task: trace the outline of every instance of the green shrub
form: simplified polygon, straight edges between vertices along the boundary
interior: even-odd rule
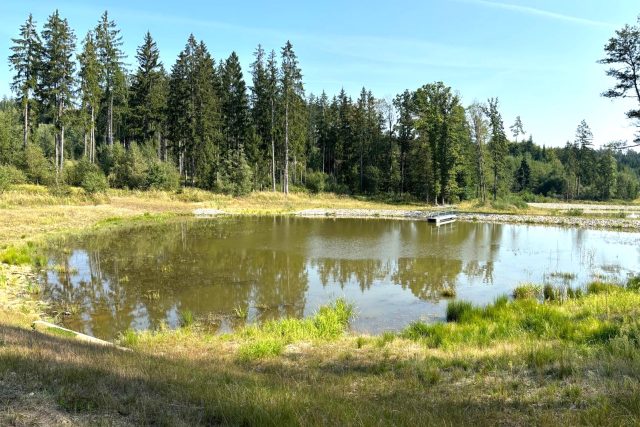
[[[7,190],[11,185],[18,184],[22,184],[26,182],[26,177],[23,172],[12,165],[0,165],[0,192]]]
[[[80,185],[88,194],[103,193],[108,189],[108,184],[107,179],[104,174],[100,171],[88,171],[84,176],[80,184]]]
[[[507,195],[507,196],[499,198],[495,201],[491,201],[491,207],[494,209],[501,210],[528,209],[528,204],[520,197],[516,195]]]
[[[447,306],[446,318],[447,322],[457,322],[461,320],[470,313],[474,311],[473,303],[466,301],[451,301]]]
[[[28,144],[24,152],[24,169],[27,177],[30,182],[41,185],[50,185],[55,182],[55,173],[53,165],[46,157],[41,147],[35,144]]]
[[[582,216],[584,212],[583,209],[572,208],[568,210],[566,214],[568,216],[577,217]]]
[[[162,162],[156,161],[151,163],[147,171],[146,182],[145,187],[148,189],[154,189],[170,191],[176,191],[180,186],[180,178],[179,173],[173,165],[167,162]]]
[[[327,179],[327,175],[322,172],[315,172],[309,173],[306,177],[305,185],[308,190],[312,193],[316,194],[324,191],[326,184]]]
[[[139,148],[135,143],[131,143],[129,149],[125,149],[121,144],[115,144],[107,150],[110,164],[109,183],[113,188],[124,188],[135,189],[144,188],[146,182],[147,168],[147,164]]]

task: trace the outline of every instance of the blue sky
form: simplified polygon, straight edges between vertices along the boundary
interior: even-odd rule
[[[68,19],[80,41],[106,8],[121,29],[130,66],[135,67],[135,50],[148,29],[157,41],[165,66],[169,69],[190,33],[205,41],[216,59],[225,58],[235,49],[246,72],[258,42],[268,49],[279,49],[287,39],[291,40],[300,60],[307,92],[335,94],[342,88],[355,97],[363,85],[380,97],[390,97],[406,89],[413,89],[430,82],[443,81],[459,92],[465,104],[498,96],[507,128],[518,114],[537,143],[558,146],[573,138],[579,121],[585,118],[592,128],[596,146],[610,141],[633,139],[634,127],[623,115],[629,105],[598,96],[612,84],[604,73],[604,67],[595,62],[603,56],[603,46],[615,30],[627,23],[634,23],[640,10],[637,0],[497,0],[349,1],[325,0],[321,2],[279,1],[135,1],[5,0],[0,6],[0,57],[8,58],[11,39],[31,11],[40,26],[55,7]],[[0,66],[0,96],[9,94],[10,71],[8,65]]]

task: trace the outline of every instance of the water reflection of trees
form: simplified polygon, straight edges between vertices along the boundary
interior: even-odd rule
[[[501,226],[474,224],[458,224],[447,229],[437,229],[422,222],[308,220],[276,218],[268,219],[228,220],[141,227],[132,230],[102,232],[92,237],[61,242],[60,246],[73,248],[71,253],[54,249],[50,255],[51,264],[65,266],[47,274],[47,290],[51,298],[79,308],[77,326],[98,336],[111,337],[131,326],[156,328],[162,321],[175,322],[179,311],[186,308],[198,316],[213,313],[231,314],[235,307],[252,314],[250,320],[263,320],[284,316],[298,317],[303,315],[310,282],[308,270],[314,269],[321,286],[349,286],[355,283],[363,291],[370,291],[377,282],[395,283],[422,300],[438,299],[443,289],[456,287],[460,274],[492,283],[494,265],[502,237]]]
[[[282,316],[301,316],[304,310],[307,285],[306,258],[289,252],[255,249],[230,250],[229,245],[224,239],[230,237],[216,234],[217,229],[210,230],[178,224],[170,227],[150,227],[128,233],[101,233],[94,238],[65,243],[75,249],[70,254],[53,250],[49,258],[52,265],[60,266],[46,276],[48,296],[63,306],[79,309],[78,323],[84,330],[100,336],[112,336],[136,323],[154,327],[165,321],[176,321],[175,313],[185,307],[197,315],[211,313],[229,314],[235,307],[247,312],[251,302],[262,308],[255,314],[258,320]]]

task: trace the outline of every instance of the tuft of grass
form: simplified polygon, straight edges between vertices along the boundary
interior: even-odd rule
[[[536,299],[540,297],[542,293],[542,288],[538,285],[527,283],[528,284],[523,284],[515,288],[513,292],[513,298],[517,300],[520,299]]]
[[[321,307],[313,317],[302,319],[284,319],[268,321],[260,325],[251,325],[237,333],[246,341],[240,348],[241,358],[247,358],[252,355],[259,357],[261,354],[272,355],[274,351],[296,341],[332,341],[343,335],[353,314],[353,306],[342,299],[338,299],[335,303]],[[272,352],[267,351],[269,348]]]
[[[597,281],[590,283],[587,287],[587,293],[592,294],[601,294],[606,293],[604,294],[616,293],[623,289],[617,285]]]
[[[474,311],[474,307],[472,303],[467,301],[452,301],[447,305],[446,318],[447,322],[457,322],[461,320],[466,316],[470,314]]]
[[[368,342],[367,338],[366,338],[362,336],[358,336],[356,339],[356,346],[359,350],[360,349]]]
[[[36,267],[42,267],[46,265],[46,258],[42,255],[38,253],[38,249],[34,243],[30,242],[29,243],[15,246],[10,246],[0,252],[0,263],[19,266],[20,265],[32,265]]]
[[[138,344],[140,337],[138,333],[134,329],[130,328],[120,334],[117,340],[119,344],[125,347],[134,347]]]
[[[634,291],[640,291],[640,276],[636,276],[629,279],[626,284],[626,289]]]
[[[543,288],[543,297],[545,301],[557,301],[562,300],[563,296],[562,291],[558,288],[554,286],[549,284],[545,284]]]
[[[246,361],[260,359],[278,356],[281,354],[284,348],[284,344],[282,341],[275,338],[270,338],[268,339],[262,339],[258,341],[246,343],[239,348],[238,353],[238,359]]]
[[[376,341],[376,346],[380,348],[384,347],[389,343],[394,341],[396,337],[395,333],[390,331],[386,331],[381,334]]]
[[[191,310],[185,309],[186,310],[181,310],[179,314],[180,320],[180,326],[186,328],[191,326],[194,324],[195,320],[193,312]]]
[[[234,317],[241,319],[245,319],[245,321],[248,317],[248,311],[247,309],[243,307],[238,305],[239,306],[234,307],[233,312]]]

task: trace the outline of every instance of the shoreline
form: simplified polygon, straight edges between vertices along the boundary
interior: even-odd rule
[[[547,215],[537,215],[522,213],[503,214],[495,213],[469,212],[459,212],[457,221],[504,224],[541,225],[571,227],[590,229],[602,229],[622,231],[640,231],[640,220],[636,219],[582,217]],[[343,209],[309,209],[296,212],[292,215],[297,217],[308,218],[331,218],[354,219],[389,219],[412,220],[424,220],[435,211],[413,210]]]

